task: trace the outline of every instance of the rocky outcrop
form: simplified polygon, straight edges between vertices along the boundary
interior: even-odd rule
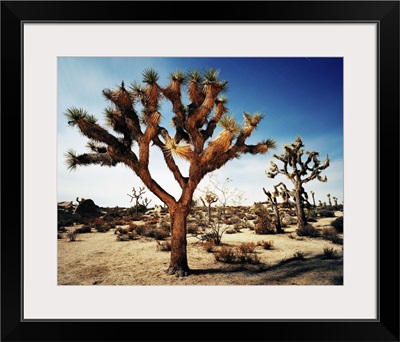
[[[96,216],[101,214],[99,210],[99,206],[96,205],[93,200],[89,199],[82,199],[79,203],[74,212],[75,215],[88,216]]]

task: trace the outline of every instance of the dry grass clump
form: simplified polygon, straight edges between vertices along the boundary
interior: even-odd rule
[[[215,256],[216,261],[227,263],[245,263],[256,264],[260,262],[259,258],[255,251],[256,244],[252,242],[246,242],[235,247],[223,246],[216,251],[214,256]]]
[[[77,240],[79,236],[79,231],[78,233],[76,228],[75,230],[68,231],[66,234],[66,235],[70,242],[76,241]]]
[[[206,242],[202,243],[202,247],[209,253],[214,252],[216,245],[214,241],[214,240],[210,239],[212,240],[204,241]]]
[[[305,260],[305,254],[301,251],[296,251],[293,255],[293,259],[298,260]]]
[[[323,249],[324,255],[324,257],[327,259],[332,259],[336,258],[337,254],[336,250],[335,250],[331,247],[326,247]]]
[[[259,244],[263,249],[270,250],[274,248],[274,242],[273,240],[263,241],[265,240],[261,241],[260,240]]]

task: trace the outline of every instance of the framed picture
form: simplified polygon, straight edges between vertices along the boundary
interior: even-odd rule
[[[1,5],[2,39],[2,150],[3,172],[1,270],[1,338],[5,341],[189,341],[193,340],[270,341],[399,341],[399,224],[398,220],[399,130],[399,1],[195,1],[189,2],[125,1],[39,2],[3,1]],[[152,180],[147,159],[158,153],[181,193],[167,183]],[[99,169],[123,163],[136,174],[90,172],[71,176],[67,169],[96,164]],[[92,114],[100,115],[103,107],[116,136],[107,133]],[[175,96],[183,83],[189,88],[186,106]],[[81,136],[88,138],[90,153],[77,154],[73,149],[85,146]],[[174,137],[159,122],[173,120]],[[226,162],[244,155],[232,169],[221,168]],[[167,234],[161,237],[164,213],[169,217]],[[190,164],[187,177],[179,168],[181,159]],[[200,181],[209,173],[214,192]],[[159,162],[150,170],[163,179]],[[205,241],[212,241],[214,250],[207,256]],[[151,245],[156,254],[139,254]],[[292,222],[281,220],[283,214],[297,218]],[[18,193],[18,204],[11,200],[11,193]],[[202,221],[210,230],[196,230]],[[237,202],[227,202],[228,191]],[[163,108],[161,96],[171,102]],[[85,228],[94,233],[86,239]],[[134,82],[142,76],[144,85]],[[163,116],[169,109],[175,116]],[[320,179],[324,186],[313,185]]]

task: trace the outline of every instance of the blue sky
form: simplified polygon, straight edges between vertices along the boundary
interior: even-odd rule
[[[247,142],[256,143],[267,138],[275,139],[278,148],[263,155],[245,155],[228,163],[216,172],[216,177],[222,183],[228,176],[231,180],[230,187],[240,189],[246,199],[244,206],[267,200],[262,188],[272,190],[274,184],[284,181],[291,190],[293,186],[281,174],[273,179],[268,179],[264,171],[268,171],[272,160],[281,165],[272,155],[283,153],[283,145],[293,142],[297,136],[301,137],[307,151],[319,151],[321,161],[329,154],[330,166],[321,174],[327,176],[328,180],[325,184],[315,180],[304,185],[306,191],[314,191],[316,200],[328,201],[326,194],[337,197],[340,204],[343,199],[343,58],[290,57],[284,58],[233,57],[229,58],[198,58],[188,57],[180,58],[104,57],[58,57],[57,122],[57,174],[58,180],[57,187],[58,201],[74,201],[76,197],[91,198],[100,206],[109,207],[117,206],[128,207],[132,205],[129,195],[133,187],[138,188],[144,185],[133,172],[121,164],[113,168],[96,166],[80,167],[74,171],[67,171],[64,154],[69,148],[81,153],[87,152],[85,146],[88,140],[74,128],[69,126],[64,115],[66,109],[72,106],[83,108],[98,118],[101,125],[105,126],[103,111],[108,105],[101,93],[103,89],[115,87],[123,81],[127,84],[137,81],[141,82],[143,69],[153,68],[160,73],[159,85],[166,86],[170,72],[178,70],[187,71],[191,69],[205,70],[210,67],[220,70],[220,80],[228,80],[228,89],[225,95],[228,99],[229,113],[235,116],[239,122],[243,122],[243,111],[251,113],[260,112],[266,115]],[[151,149],[150,168],[154,179],[178,199],[180,193],[179,187],[165,166],[158,149]],[[169,103],[163,102],[161,112],[163,116],[162,125],[168,129],[172,115]],[[152,200],[150,206],[162,203],[148,191],[144,196]],[[207,187],[208,176],[199,185],[200,190]],[[178,161],[184,173],[188,168],[186,162]],[[201,194],[196,192],[195,198]]]

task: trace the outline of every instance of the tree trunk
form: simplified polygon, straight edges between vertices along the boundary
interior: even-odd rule
[[[302,198],[302,188],[301,184],[296,185],[296,203],[297,221],[297,225],[299,229],[302,229],[306,227],[307,223],[304,210],[304,204]]]
[[[283,233],[281,223],[279,210],[278,205],[277,203],[273,203],[274,211],[275,209],[276,221],[276,225],[277,233],[279,234]]]
[[[171,275],[174,274],[180,277],[186,276],[190,274],[190,271],[187,260],[187,250],[186,227],[186,219],[188,215],[190,209],[190,205],[186,207],[180,204],[174,211],[170,209],[171,225],[171,252],[170,265],[167,271],[167,273]]]

